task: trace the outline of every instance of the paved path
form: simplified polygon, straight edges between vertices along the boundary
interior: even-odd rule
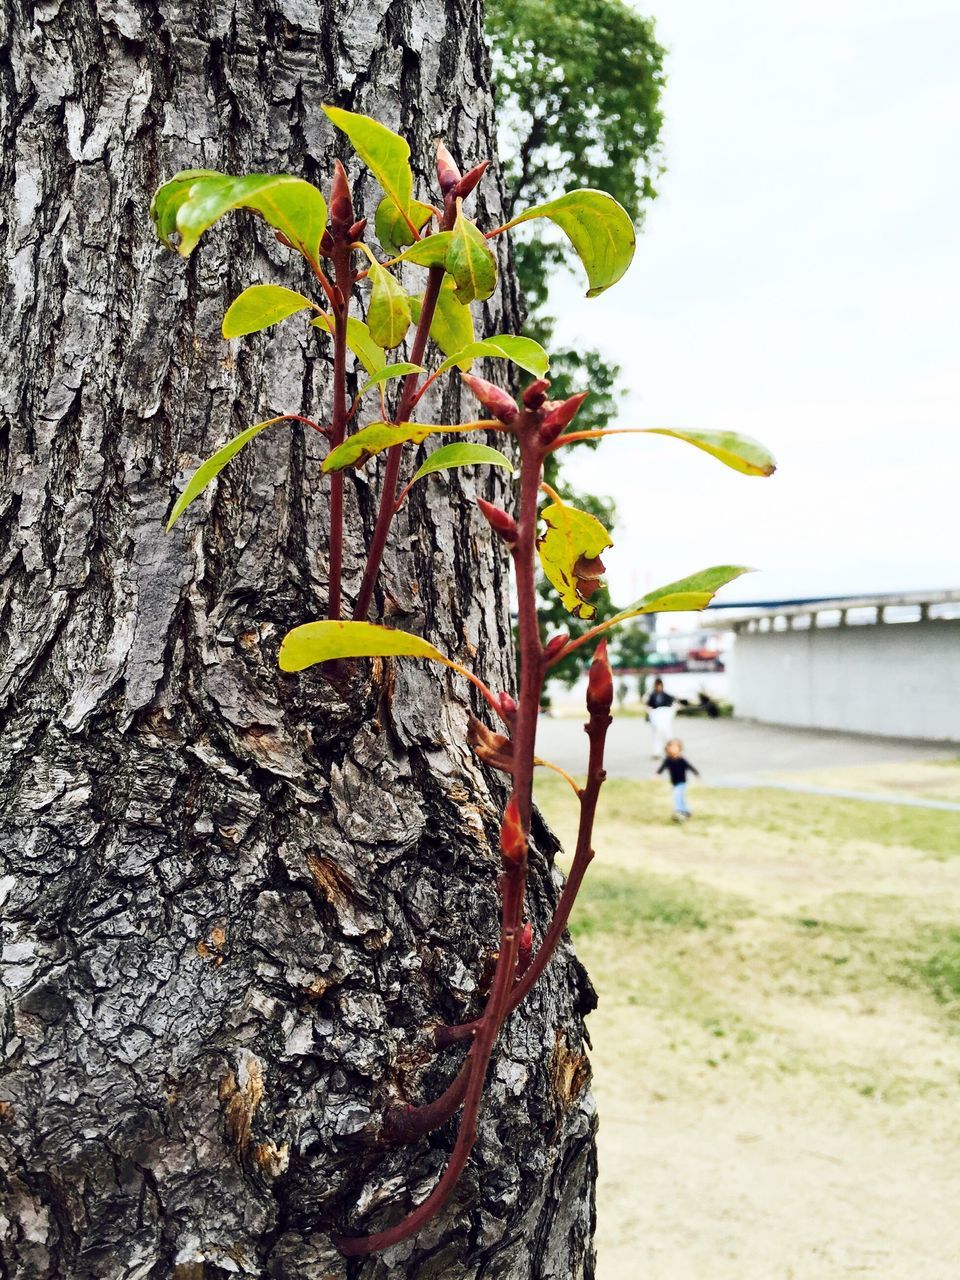
[[[837,795],[883,803],[900,803],[960,812],[960,806],[952,802],[886,792],[857,792],[796,783],[770,776],[787,772],[955,758],[959,748],[951,745],[763,725],[741,720],[678,717],[675,730],[684,743],[684,751],[709,785],[738,787],[764,785],[817,794]],[[654,777],[657,762],[651,759],[651,730],[641,717],[615,717],[607,738],[606,765],[609,776],[642,779]],[[587,744],[581,720],[556,717],[542,717],[537,746],[540,754],[576,775],[585,768]]]

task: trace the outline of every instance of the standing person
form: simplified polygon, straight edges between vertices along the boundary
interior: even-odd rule
[[[700,777],[698,770],[682,755],[682,742],[675,738],[667,743],[665,756],[657,772],[659,776],[664,770],[668,770],[673,789],[673,817],[675,821],[684,822],[692,816],[686,800],[686,788],[687,774],[692,773]]]
[[[653,689],[646,699],[647,713],[653,736],[653,748],[651,758],[660,758],[672,733],[675,714],[675,698],[665,692],[662,679],[658,677],[654,683]]]

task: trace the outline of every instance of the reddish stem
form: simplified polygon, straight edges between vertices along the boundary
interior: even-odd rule
[[[367,562],[353,616],[354,621],[363,621],[369,612],[392,521],[398,506],[397,497],[403,452],[403,445],[396,445],[387,451],[387,460],[377,519],[367,558]],[[421,365],[445,272],[443,265],[430,268],[409,360],[414,364]],[[397,423],[407,421],[417,400],[419,373],[410,373],[404,380],[399,403],[393,420]],[[452,229],[456,215],[455,202],[446,201],[444,216],[440,223],[440,230]]]
[[[506,841],[501,886],[502,900],[500,946],[491,990],[464,1069],[442,1097],[428,1107],[426,1114],[435,1122],[445,1109],[451,1113],[463,1100],[463,1111],[455,1144],[445,1171],[427,1199],[397,1225],[367,1237],[332,1237],[344,1256],[359,1256],[382,1250],[415,1234],[446,1204],[467,1161],[477,1135],[477,1118],[490,1057],[509,1007],[517,970],[518,945],[522,924],[531,811],[536,731],[545,665],[536,610],[535,581],[535,550],[538,491],[544,454],[537,439],[537,420],[525,412],[518,423],[521,448],[520,504],[517,540],[512,549],[518,590],[521,684],[516,716],[512,802],[516,803],[525,840],[519,856],[513,856]],[[418,1112],[412,1108],[402,1120]]]
[[[352,284],[351,273],[351,250],[349,244],[336,243],[332,253],[336,291],[339,295],[334,308],[334,356],[332,417],[330,437],[331,451],[344,441],[347,421],[346,376],[347,325]],[[339,471],[331,475],[328,587],[328,616],[332,621],[341,617],[343,538],[343,472]]]
[[[588,769],[586,785],[580,793],[580,813],[576,848],[570,870],[549,926],[529,967],[514,985],[508,1005],[508,1015],[524,1000],[550,961],[565,930],[585,873],[594,856],[592,837],[599,794],[606,775],[603,764],[606,733],[613,719],[607,714],[592,714],[584,728],[590,740]],[[477,1020],[456,1026],[436,1028],[436,1041],[439,1048],[473,1037],[478,1024]],[[437,1123],[443,1123],[447,1116],[441,1116]]]
[[[368,613],[393,517],[396,509],[398,484],[403,452],[403,445],[395,445],[387,451],[387,460],[378,515],[368,554],[366,567],[352,620],[363,621]],[[426,345],[444,275],[444,267],[430,267],[413,345],[409,357],[411,363],[420,365]],[[407,421],[412,410],[419,374],[411,373],[404,380],[399,404],[393,421],[397,423]]]

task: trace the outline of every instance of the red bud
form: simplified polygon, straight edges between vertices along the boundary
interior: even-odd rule
[[[340,161],[336,159],[329,208],[329,221],[332,234],[335,240],[343,240],[347,238],[351,227],[355,220],[351,193],[346,173]]]
[[[461,180],[460,170],[442,141],[438,141],[437,146],[436,171],[441,192],[446,196],[453,191]]]
[[[558,633],[550,638],[545,647],[544,652],[544,657],[546,661],[552,660],[565,646],[569,640],[569,633]]]
[[[515,521],[507,512],[481,498],[476,498],[477,505],[491,527],[507,545],[513,545],[518,541],[519,531]]]
[[[540,408],[546,400],[546,392],[550,386],[550,382],[545,379],[540,379],[527,386],[522,395],[523,402],[527,408],[535,410]]]
[[[358,241],[362,236],[367,224],[367,219],[365,218],[354,223],[349,229],[348,236],[351,241]]]
[[[520,932],[517,956],[516,977],[520,978],[528,969],[532,959],[533,949],[533,930],[530,921],[524,921]]]
[[[333,240],[328,229],[324,229],[320,244],[320,249],[322,254],[329,256],[333,248]]]
[[[456,186],[455,195],[461,198],[465,198],[473,191],[489,164],[489,160],[484,160],[467,172],[459,181]]]
[[[611,667],[607,655],[607,643],[604,638],[598,645],[589,671],[586,701],[588,711],[591,716],[600,715],[608,715],[613,702],[613,680]]]
[[[542,444],[546,445],[552,443],[570,423],[575,417],[589,392],[585,391],[570,397],[566,400],[553,404],[547,401],[544,407],[546,411],[539,432],[539,437]]]
[[[502,691],[499,695],[499,701],[501,710],[504,716],[508,718],[516,714],[518,709],[518,705],[514,698],[506,691]]]
[[[526,855],[527,843],[520,820],[519,810],[515,797],[511,796],[504,813],[500,831],[500,844],[504,859],[515,864],[523,861]]]
[[[519,411],[516,401],[503,389],[484,379],[465,373],[461,373],[461,378],[483,406],[499,420],[507,425],[515,419]]]

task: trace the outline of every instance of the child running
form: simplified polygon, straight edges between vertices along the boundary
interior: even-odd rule
[[[666,754],[657,772],[659,776],[664,770],[668,770],[673,789],[673,820],[679,822],[684,822],[692,816],[686,800],[686,784],[688,771],[699,776],[698,770],[682,755],[683,745],[679,739],[674,738],[666,744]]]

